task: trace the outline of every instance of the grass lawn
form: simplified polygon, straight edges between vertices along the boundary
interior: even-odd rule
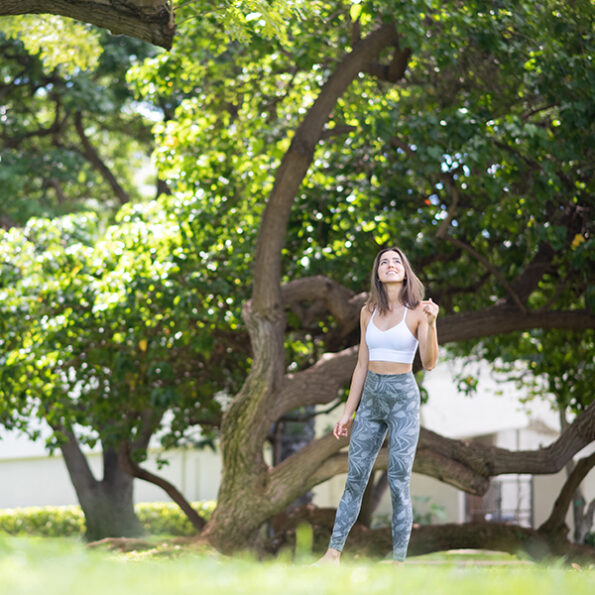
[[[0,594],[78,595],[190,594],[194,595],[238,593],[304,594],[308,595],[325,594],[373,593],[479,595],[521,594],[526,595],[578,595],[595,593],[595,569],[572,569],[557,562],[547,565],[537,565],[506,555],[495,553],[458,552],[410,558],[405,565],[397,567],[385,563],[361,559],[350,559],[340,568],[311,568],[313,559],[304,555],[294,562],[287,557],[264,563],[240,557],[232,559],[213,554],[184,552],[177,556],[162,556],[153,552],[114,553],[87,549],[81,542],[63,539],[0,537]]]

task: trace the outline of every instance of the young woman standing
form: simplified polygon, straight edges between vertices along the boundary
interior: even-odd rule
[[[431,299],[423,301],[424,287],[413,271],[404,253],[398,247],[380,251],[374,261],[370,295],[360,314],[361,338],[358,359],[353,375],[348,399],[342,416],[333,428],[336,439],[347,436],[353,424],[349,447],[349,468],[344,493],[338,507],[329,547],[320,562],[338,564],[346,538],[359,513],[363,495],[374,463],[388,430],[388,480],[391,492],[393,512],[392,519],[393,559],[399,562],[405,560],[412,524],[412,507],[409,491],[410,477],[418,440],[420,394],[411,368],[418,345],[423,368],[430,370],[435,366],[438,355],[436,324],[439,307]]]

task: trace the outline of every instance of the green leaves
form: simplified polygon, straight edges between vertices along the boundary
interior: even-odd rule
[[[30,54],[39,56],[48,72],[58,68],[64,75],[73,75],[79,70],[92,70],[96,68],[103,49],[100,43],[100,37],[96,29],[74,20],[52,15],[36,15],[4,16],[0,22],[0,28],[8,37],[19,39]]]
[[[214,357],[213,335],[230,320],[229,309],[221,312],[221,304],[198,265],[194,242],[199,235],[199,221],[182,234],[179,218],[184,209],[173,197],[144,205],[130,206],[119,213],[120,222],[100,233],[97,228],[97,217],[91,214],[75,215],[53,220],[31,220],[25,230],[0,231],[0,261],[9,274],[2,276],[0,314],[1,325],[0,416],[2,423],[27,429],[27,417],[34,411],[54,425],[76,424],[94,430],[105,444],[128,438],[145,425],[144,413],[148,408],[157,420],[169,409],[184,418],[207,409],[209,418],[216,418],[220,409],[211,402],[215,391],[233,391],[246,364],[241,353],[223,352]],[[189,426],[174,423],[168,437],[170,445],[183,438]],[[97,434],[81,432],[82,441],[94,441]]]

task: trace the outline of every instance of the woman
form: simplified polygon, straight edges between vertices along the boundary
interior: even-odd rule
[[[380,251],[374,262],[370,295],[360,314],[361,338],[358,359],[353,375],[349,395],[343,415],[333,428],[336,439],[347,436],[353,423],[349,449],[349,469],[344,493],[338,507],[329,547],[321,562],[338,564],[346,538],[359,513],[362,499],[374,462],[388,430],[388,480],[391,491],[393,512],[392,520],[393,558],[397,563],[405,559],[412,523],[412,509],[409,491],[410,477],[419,434],[419,391],[412,372],[412,363],[418,346],[423,367],[429,370],[435,367],[438,355],[436,324],[439,307],[430,300],[424,301],[424,287],[413,271],[403,252],[396,247]]]

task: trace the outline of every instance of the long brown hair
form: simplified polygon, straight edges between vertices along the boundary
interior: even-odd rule
[[[413,310],[424,297],[425,293],[424,287],[422,283],[413,271],[409,262],[403,251],[396,247],[382,249],[375,257],[371,278],[371,287],[366,305],[371,312],[376,307],[382,315],[387,313],[389,309],[388,297],[383,284],[378,277],[378,270],[380,259],[385,252],[393,251],[399,254],[405,269],[405,276],[403,286],[399,297],[402,303]]]

